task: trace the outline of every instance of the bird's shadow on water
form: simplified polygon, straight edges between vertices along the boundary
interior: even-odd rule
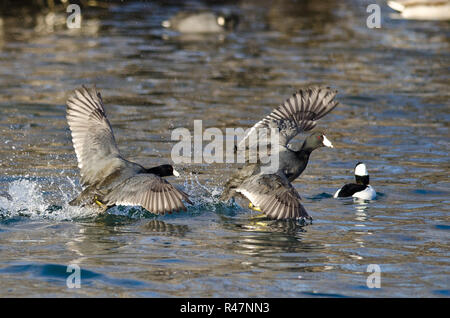
[[[149,212],[146,210],[139,207],[133,207],[129,213],[132,215],[121,215],[106,213],[97,216],[93,221],[98,225],[103,225],[108,227],[115,226],[133,225],[137,223],[137,227],[141,233],[147,233],[178,236],[184,236],[189,231],[189,227],[186,225],[178,225],[159,219],[162,217]]]
[[[122,226],[131,225],[135,225],[139,232],[140,233],[146,233],[154,235],[181,236],[183,236],[190,231],[189,226],[182,224],[180,225],[171,223],[158,219],[158,216],[153,215],[152,216],[150,212],[146,211],[150,216],[144,219],[143,218],[139,219],[133,218],[123,215],[103,214],[96,217],[93,221],[97,225],[101,225],[107,227]]]
[[[307,225],[310,225],[312,223],[305,223],[308,221],[300,220],[272,220],[268,218],[264,217],[253,217],[249,216],[248,218],[243,217],[239,218],[227,218],[222,216],[220,220],[224,228],[248,232],[273,233],[283,233],[289,235],[294,235],[307,232]]]
[[[298,272],[298,263],[309,263],[309,256],[301,253],[308,253],[325,248],[321,242],[305,239],[305,236],[308,231],[308,227],[297,220],[273,220],[263,217],[256,217],[244,211],[244,212],[233,217],[225,215],[220,215],[219,223],[224,230],[224,235],[228,238],[229,244],[228,248],[235,253],[249,256],[247,263],[248,266],[263,267],[272,262],[271,260],[278,262],[281,256],[286,263],[293,263],[292,270]],[[303,270],[307,271],[310,269],[306,268]]]
[[[159,235],[170,236],[184,237],[190,230],[189,226],[182,224],[183,225],[174,224],[159,220],[154,219],[144,223],[141,225],[139,227],[140,232]]]
[[[306,232],[307,225],[311,225],[312,221],[301,219],[274,220],[267,217],[258,212],[256,212],[248,208],[242,207],[237,203],[231,200],[230,202],[222,202],[216,206],[215,212],[219,219],[220,224],[226,229],[235,230],[241,230],[253,232],[270,232],[285,233],[290,235],[294,234],[295,235],[302,232]]]

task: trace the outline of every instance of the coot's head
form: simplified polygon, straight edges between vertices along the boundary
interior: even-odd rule
[[[149,173],[155,174],[161,177],[173,176],[178,177],[180,176],[179,172],[178,172],[174,169],[172,165],[168,164],[164,164],[166,165],[162,165],[148,169],[147,170],[146,172]]]
[[[323,132],[315,132],[306,138],[303,148],[311,151],[316,149],[320,147],[327,147],[334,148],[332,144],[328,139]]]

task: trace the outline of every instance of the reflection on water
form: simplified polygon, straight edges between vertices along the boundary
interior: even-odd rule
[[[85,296],[284,296],[288,297],[335,296],[448,296],[449,183],[448,178],[449,123],[448,84],[449,48],[449,22],[391,20],[389,7],[382,5],[382,29],[370,30],[365,26],[367,3],[359,1],[249,1],[191,2],[187,3],[130,2],[83,8],[82,29],[66,29],[64,12],[15,8],[0,16],[0,296],[80,295]],[[78,171],[65,117],[65,100],[76,86],[95,83],[101,91],[123,156],[148,166],[170,162],[171,130],[182,126],[192,130],[194,120],[203,118],[203,127],[249,127],[301,86],[317,84],[331,85],[339,91],[340,106],[318,124],[337,148],[317,150],[296,186],[313,221],[311,225],[267,220],[232,204],[218,202],[221,188],[235,167],[230,164],[191,164],[176,168],[184,173],[185,181],[169,180],[185,188],[195,204],[187,212],[157,217],[141,209],[117,207],[103,216],[66,204],[80,191]],[[160,23],[180,10],[206,9],[240,14],[237,30],[217,35],[187,35],[163,29]],[[332,193],[352,179],[354,164],[360,160],[371,166],[371,183],[379,192],[376,201],[333,200]],[[71,263],[82,268],[82,289],[72,290],[65,287],[66,268]],[[369,289],[366,285],[368,264],[381,265],[381,290]]]

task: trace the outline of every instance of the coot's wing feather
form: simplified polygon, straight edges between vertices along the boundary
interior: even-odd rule
[[[138,174],[121,183],[102,198],[102,202],[108,205],[122,205],[141,206],[150,212],[157,214],[163,214],[167,212],[177,211],[181,210],[185,211],[186,208],[182,201],[192,204],[186,193],[176,188],[163,178],[153,174]]]
[[[239,144],[240,147],[246,144],[247,139],[249,139],[250,148],[255,146],[252,143],[255,138],[249,138],[251,134],[257,133],[259,138],[266,136],[266,132],[272,128],[276,129],[279,133],[280,141],[280,145],[286,146],[290,140],[300,133],[308,131],[312,129],[316,126],[316,121],[332,111],[339,103],[333,99],[338,92],[327,87],[321,87],[315,86],[304,89],[301,89],[283,103],[264,118],[253,126]]]
[[[86,186],[95,182],[97,178],[97,174],[104,168],[114,162],[116,165],[120,156],[110,124],[106,116],[101,96],[95,87],[91,89],[81,86],[67,101],[67,119],[72,135],[72,139],[76,154],[81,175],[81,183]]]
[[[310,218],[300,201],[301,200],[300,196],[293,186],[288,181],[283,179],[278,174],[266,174],[264,175],[260,175],[247,179],[241,186],[236,189],[236,192],[240,193],[246,197],[253,205],[259,207],[264,214],[273,219],[283,219]]]

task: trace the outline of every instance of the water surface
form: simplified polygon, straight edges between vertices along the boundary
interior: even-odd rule
[[[211,3],[195,2],[166,4],[131,2],[100,8],[83,8],[82,29],[69,31],[64,25],[65,13],[13,11],[3,13],[0,28],[0,227],[0,296],[62,296],[307,297],[322,296],[345,297],[439,297],[449,297],[449,87],[449,23],[390,19],[391,10],[382,4],[382,29],[367,29],[366,1],[248,1]],[[236,167],[230,164],[196,164],[180,166],[184,178],[169,181],[184,187],[195,203],[187,212],[157,217],[137,209],[114,208],[106,216],[97,216],[91,211],[66,205],[80,191],[78,170],[65,117],[65,101],[76,86],[96,84],[102,94],[122,155],[148,166],[170,162],[171,131],[179,126],[192,129],[194,120],[202,118],[204,127],[250,127],[296,90],[307,85],[329,85],[338,90],[340,106],[320,121],[317,127],[324,130],[336,149],[320,149],[313,153],[308,168],[294,183],[314,221],[312,225],[262,220],[249,211],[216,200],[224,183]],[[237,30],[218,36],[188,36],[161,29],[161,21],[185,8],[233,11],[239,13],[241,20]],[[369,203],[332,199],[332,194],[345,183],[351,182],[354,164],[364,160],[379,198]],[[381,289],[371,289],[366,286],[368,264],[378,264],[381,269]],[[69,289],[66,285],[68,264],[81,266],[81,289]]]

